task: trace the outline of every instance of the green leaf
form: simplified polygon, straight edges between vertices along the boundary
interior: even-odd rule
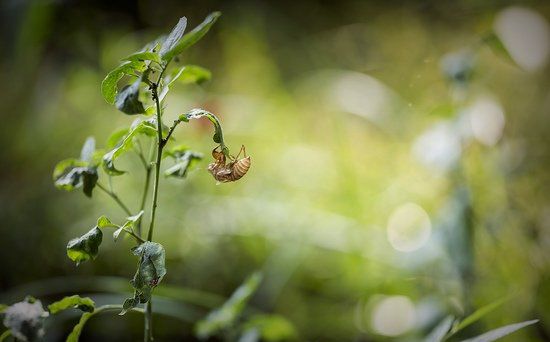
[[[0,304],[0,314],[2,314],[9,306],[5,304]]]
[[[139,93],[140,89],[141,79],[136,80],[133,84],[124,86],[122,90],[116,95],[115,101],[115,105],[117,109],[125,113],[125,114],[132,115],[145,113],[145,109],[142,102],[139,99]]]
[[[259,314],[250,318],[244,325],[245,335],[247,331],[255,330],[258,331],[262,341],[287,341],[296,338],[297,334],[294,326],[284,317],[279,315]]]
[[[439,342],[444,341],[445,337],[451,326],[454,320],[454,316],[448,316],[440,322],[430,333],[426,339],[426,342]]]
[[[7,330],[3,332],[0,336],[0,342],[5,341],[6,341],[6,339],[12,335],[11,332],[11,330]]]
[[[80,159],[82,161],[90,163],[92,161],[94,152],[95,152],[95,141],[94,137],[88,137],[85,142],[81,150]]]
[[[197,162],[203,158],[203,155],[199,153],[191,151],[180,146],[179,146],[167,153],[167,154],[174,158],[176,163],[171,167],[164,172],[165,176],[169,176],[179,178],[185,178],[190,168]]]
[[[113,233],[113,237],[116,243],[116,240],[117,242],[119,236],[122,231],[127,231],[127,229],[131,229],[131,228],[135,227],[135,225],[141,218],[144,212],[142,209],[138,214],[128,217],[127,216],[127,221]]]
[[[102,241],[102,231],[98,227],[94,227],[94,228],[82,236],[81,237],[70,240],[67,246],[67,254],[69,258],[75,262],[77,266],[82,262],[92,259],[95,259],[98,253],[99,247]]]
[[[509,300],[509,297],[503,297],[503,298],[482,307],[474,312],[470,315],[465,318],[459,323],[453,327],[449,336],[455,334],[459,331],[479,320],[486,315],[491,312],[498,307],[508,300]]]
[[[185,84],[192,83],[200,84],[211,79],[211,73],[208,69],[195,65],[188,65],[175,69],[169,82],[166,86],[169,86],[178,79],[180,82]]]
[[[227,156],[229,156],[229,150],[226,146],[224,142],[223,133],[219,120],[214,114],[200,108],[196,108],[189,111],[188,113],[180,115],[179,120],[187,121],[193,119],[198,119],[203,117],[207,117],[210,122],[214,125],[215,131],[213,138],[213,142],[220,144],[223,153]]]
[[[143,72],[146,68],[145,62],[141,61],[128,61],[120,65],[109,73],[102,82],[101,87],[101,91],[104,98],[109,104],[114,104],[115,98],[118,90],[117,85],[118,81],[125,75],[131,75],[137,72]]]
[[[186,28],[187,24],[187,20],[185,17],[181,17],[178,22],[176,26],[173,28],[171,32],[162,44],[160,49],[159,54],[163,57],[173,49],[180,40]]]
[[[128,128],[123,128],[115,131],[110,135],[108,139],[106,144],[106,148],[110,150],[116,147],[120,144],[121,144],[124,138],[128,133],[130,129]]]
[[[16,338],[23,341],[34,341],[39,340],[44,336],[45,332],[44,327],[43,328],[45,318],[49,315],[44,309],[40,301],[28,296],[24,301],[16,303],[10,306],[5,310],[3,323],[7,328],[11,330],[11,334]]]
[[[134,289],[134,297],[127,299],[124,303],[125,309],[119,314],[123,315],[125,312],[134,307],[139,303],[147,303],[150,299],[152,291],[160,282],[166,273],[165,262],[165,251],[162,245],[151,241],[147,241],[133,249],[133,253],[140,258],[137,270],[133,278],[130,282]]]
[[[158,53],[150,51],[141,51],[143,52],[138,52],[131,55],[123,59],[125,61],[132,61],[136,62],[141,61],[148,61],[146,60],[153,61],[159,63],[161,63],[161,57]]]
[[[92,192],[96,185],[98,180],[98,176],[97,169],[94,167],[91,168],[89,167],[82,171],[82,176],[83,190],[84,194],[88,197],[92,197]]]
[[[165,53],[161,55],[164,60],[170,60],[175,56],[181,53],[201,39],[209,30],[216,21],[221,14],[220,12],[213,12],[205,18],[205,20],[191,31],[183,36],[175,46]]]
[[[494,341],[512,333],[527,326],[537,323],[540,320],[536,319],[537,320],[532,320],[519,323],[512,324],[499,328],[495,329],[483,334],[473,338],[462,341],[465,342],[489,342]]]
[[[482,40],[496,55],[501,57],[506,61],[515,65],[517,65],[516,63],[500,39],[495,32],[490,32],[483,37]]]
[[[154,123],[150,120],[145,120],[143,121],[136,121],[130,129],[124,136],[117,144],[115,148],[114,148],[103,156],[103,166],[105,171],[110,175],[114,176],[123,174],[126,171],[121,171],[115,168],[114,163],[115,160],[126,151],[130,149],[133,145],[133,138],[139,134],[143,134],[149,136],[156,136],[156,127]],[[114,133],[119,134],[120,130]]]
[[[81,317],[77,325],[75,325],[73,329],[69,335],[66,340],[66,342],[78,342],[79,340],[80,335],[86,323],[94,314],[93,312],[85,312]]]
[[[54,183],[57,188],[62,190],[69,191],[82,187],[84,188],[84,193],[89,197],[91,197],[93,188],[95,187],[98,177],[96,168],[88,166],[87,162],[71,158],[59,162],[54,169],[53,176]]]
[[[199,338],[204,339],[214,335],[223,330],[232,326],[243,311],[248,301],[257,289],[261,281],[262,276],[258,271],[249,277],[232,295],[221,307],[210,312],[205,319],[198,322],[195,328],[196,333]]]
[[[55,314],[61,311],[69,309],[76,308],[82,311],[87,312],[93,312],[95,307],[94,301],[88,297],[81,297],[77,295],[65,297],[59,301],[53,303],[48,306],[48,310],[49,310],[51,314]]]
[[[101,229],[104,228],[115,228],[119,226],[115,224],[110,221],[107,217],[103,215],[104,216],[99,217],[97,221],[97,227]]]

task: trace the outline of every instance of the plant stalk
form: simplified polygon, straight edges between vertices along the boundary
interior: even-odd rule
[[[157,83],[152,85],[152,95],[154,99],[156,107],[157,129],[157,153],[155,165],[155,173],[152,204],[151,213],[151,219],[147,239],[147,241],[152,241],[153,236],[158,196],[160,169],[164,144],[162,134],[162,109],[158,94],[158,89],[164,73],[166,69],[165,65],[159,76]],[[152,295],[146,305],[146,310],[144,326],[144,342],[153,342],[153,326],[152,303]]]

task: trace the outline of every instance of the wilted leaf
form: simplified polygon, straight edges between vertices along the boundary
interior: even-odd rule
[[[120,65],[109,73],[102,82],[101,87],[101,91],[104,98],[109,104],[113,104],[115,100],[116,95],[118,91],[117,84],[122,77],[127,74],[133,74],[137,72],[142,72],[145,70],[146,66],[145,62],[141,61],[128,61]]]
[[[262,276],[258,272],[251,275],[232,295],[221,307],[210,312],[205,319],[198,322],[196,326],[196,333],[199,338],[204,339],[214,335],[223,330],[233,325],[244,309],[248,301],[259,286]]]
[[[134,307],[139,303],[147,303],[150,299],[152,291],[160,282],[166,273],[165,262],[165,251],[162,245],[151,241],[147,241],[133,249],[133,253],[140,258],[137,270],[133,278],[130,282],[134,289],[135,290],[133,298],[126,299],[124,303],[124,310],[119,314],[123,314],[130,309]]]
[[[95,305],[94,301],[88,297],[81,297],[77,295],[65,297],[59,301],[53,303],[48,306],[49,313],[55,314],[61,311],[73,308],[76,308],[82,311],[87,312],[93,312]]]
[[[175,46],[161,56],[165,60],[169,60],[197,42],[206,34],[221,14],[220,12],[213,12],[205,18],[205,20],[191,31],[183,36]]]
[[[98,227],[94,227],[94,228],[82,236],[81,237],[70,240],[67,246],[67,254],[70,259],[76,262],[77,266],[82,262],[93,259],[97,256],[99,247],[102,241],[102,237],[103,235],[101,231]]]
[[[149,136],[156,136],[156,127],[154,123],[150,120],[146,120],[142,121],[138,121],[124,136],[117,144],[115,148],[114,148],[103,156],[103,166],[105,171],[109,174],[113,176],[120,175],[124,173],[124,171],[117,170],[114,165],[114,161],[124,152],[130,149],[133,145],[133,138],[139,134],[143,134]],[[115,132],[117,138],[121,131],[123,130]],[[109,140],[115,140],[110,138]]]
[[[174,48],[181,38],[182,37],[187,25],[187,18],[183,17],[179,19],[179,20],[176,26],[172,30],[162,44],[159,52],[163,59],[165,55],[170,52],[170,50]]]
[[[489,342],[494,341],[512,333],[527,326],[537,323],[539,320],[537,319],[509,325],[499,328],[495,329],[483,334],[473,338],[462,341],[463,342]]]
[[[222,151],[226,156],[229,156],[229,151],[224,142],[223,133],[219,120],[214,114],[209,112],[205,110],[196,108],[189,111],[188,113],[180,115],[179,119],[187,121],[191,119],[198,119],[203,117],[207,117],[210,122],[214,125],[215,131],[213,138],[213,141],[221,145]]]
[[[206,81],[210,80],[212,75],[209,70],[199,66],[193,65],[187,65],[173,71],[173,75],[168,84],[169,87],[173,82],[178,81],[182,83],[195,83],[199,84]]]
[[[126,114],[132,115],[145,113],[145,109],[142,102],[139,99],[139,93],[140,89],[141,79],[139,79],[130,85],[126,85],[116,96],[115,103],[116,108]]]
[[[54,169],[53,178],[55,186],[59,189],[70,191],[79,188],[83,186],[84,193],[89,197],[91,197],[93,188],[95,187],[98,177],[96,168],[91,166],[86,162],[72,158],[64,160],[58,163]]]
[[[168,176],[180,178],[185,178],[187,174],[189,169],[198,161],[202,159],[202,154],[188,150],[188,149],[178,147],[173,149],[167,154],[174,158],[176,163],[171,167],[165,171],[165,175]]]
[[[41,339],[44,335],[45,332],[43,326],[44,320],[49,314],[44,310],[40,301],[28,296],[24,301],[12,305],[7,308],[4,313],[5,317],[4,318],[3,324],[11,330],[11,334],[18,339],[24,341],[35,341]]]

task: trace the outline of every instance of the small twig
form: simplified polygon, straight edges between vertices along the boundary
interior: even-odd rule
[[[130,216],[132,215],[132,213],[128,208],[120,199],[115,193],[111,191],[106,188],[100,183],[96,183],[97,187],[104,191],[105,193],[115,200],[124,211]]]

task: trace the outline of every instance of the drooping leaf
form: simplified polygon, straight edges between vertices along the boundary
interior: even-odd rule
[[[57,188],[67,191],[71,191],[84,186],[84,193],[89,197],[91,197],[92,191],[96,184],[98,177],[96,167],[90,167],[88,163],[84,161],[72,158],[70,159],[66,159],[58,163],[54,169],[53,176],[54,183]]]
[[[440,322],[430,333],[426,338],[426,342],[439,342],[443,341],[446,335],[449,331],[454,320],[454,316],[448,316]]]
[[[197,162],[203,158],[202,154],[188,150],[179,146],[170,151],[167,155],[169,155],[174,158],[176,163],[165,171],[165,176],[169,176],[179,178],[185,178],[190,168]]]
[[[94,314],[93,312],[85,312],[81,317],[77,325],[75,325],[73,329],[69,335],[66,340],[66,342],[78,342],[79,340],[80,335],[86,323]]]
[[[81,297],[77,295],[65,297],[59,301],[53,303],[48,306],[48,310],[49,310],[51,314],[55,314],[61,311],[74,308],[78,309],[85,312],[93,312],[95,307],[94,301],[88,297]]]
[[[176,25],[164,41],[161,46],[159,53],[163,58],[168,53],[173,49],[182,37],[187,25],[187,21],[186,17],[181,17]]]
[[[176,81],[186,84],[191,83],[195,83],[199,84],[206,81],[210,80],[212,75],[209,70],[199,66],[195,65],[186,65],[176,69],[175,69],[169,82],[166,86],[169,86]]]
[[[122,171],[115,168],[114,161],[124,152],[130,149],[133,145],[133,138],[140,134],[143,134],[149,136],[156,136],[156,127],[154,123],[151,120],[137,121],[117,144],[114,148],[103,156],[103,166],[105,171],[109,174],[113,176],[120,175],[126,172]],[[123,131],[117,131],[117,133]]]
[[[229,150],[226,146],[224,142],[223,133],[219,120],[214,114],[200,108],[196,108],[189,111],[188,113],[180,115],[179,119],[185,121],[193,119],[198,119],[204,117],[208,118],[214,126],[215,130],[213,137],[213,142],[220,144],[223,153],[227,156],[229,156]]]
[[[140,114],[145,113],[145,109],[142,103],[139,98],[139,93],[140,89],[141,79],[139,79],[133,83],[129,85],[124,86],[122,90],[117,94],[115,100],[115,104],[116,108],[126,114],[131,115]]]
[[[3,324],[10,330],[12,335],[18,339],[24,341],[33,341],[40,340],[45,334],[44,326],[44,321],[48,314],[44,309],[40,301],[28,296],[24,301],[16,303],[10,306],[5,310]]]
[[[94,260],[98,253],[99,247],[102,241],[102,231],[97,227],[95,227],[82,236],[71,240],[69,242],[67,245],[67,254],[70,259],[76,262],[77,266],[82,262],[92,259]]]
[[[220,12],[213,12],[206,17],[203,22],[196,27],[191,31],[183,36],[176,45],[171,48],[170,50],[161,55],[164,60],[170,60],[175,56],[181,53],[201,39],[209,30],[216,21],[221,14]]]
[[[146,66],[145,62],[141,61],[128,61],[123,63],[109,73],[102,82],[101,87],[101,91],[104,98],[109,104],[114,104],[115,98],[118,91],[117,84],[120,79],[125,75],[129,74],[131,75],[137,72],[142,72],[145,70]]]
[[[462,341],[463,342],[489,342],[494,341],[512,333],[527,326],[537,323],[540,320],[536,319],[538,320],[533,320],[507,325],[500,328],[495,329],[483,334],[473,338]]]
[[[196,333],[199,338],[204,339],[214,335],[223,330],[233,325],[244,309],[248,301],[257,289],[261,281],[262,277],[260,273],[256,272],[249,277],[232,295],[221,307],[210,312],[205,319],[198,322],[195,328]]]
[[[93,155],[95,151],[95,141],[94,137],[88,137],[85,142],[81,150],[80,159],[82,161],[89,163],[92,161]]]
[[[96,185],[98,180],[98,176],[97,169],[94,167],[89,167],[82,171],[82,176],[83,190],[84,194],[88,197],[92,197],[92,192]]]
[[[256,330],[258,333],[259,340],[264,341],[287,341],[296,338],[297,334],[294,326],[285,317],[278,315],[259,314],[250,318],[244,325],[245,334],[250,331]]]
[[[138,268],[133,278],[130,282],[134,290],[134,297],[126,300],[124,304],[125,309],[120,313],[122,314],[134,307],[139,303],[147,303],[150,299],[152,291],[160,282],[166,273],[165,262],[165,251],[162,245],[151,241],[147,241],[132,250],[135,255],[140,257],[139,261]]]
[[[482,307],[474,312],[470,315],[465,318],[455,326],[453,328],[451,331],[451,335],[455,334],[459,331],[474,323],[482,318],[486,315],[491,312],[498,307],[508,300],[509,300],[509,297],[504,297]]]
[[[146,60],[153,61],[159,63],[161,62],[161,57],[158,52],[148,51],[141,51],[143,52],[138,52],[130,55],[123,59],[125,61],[148,61]]]

